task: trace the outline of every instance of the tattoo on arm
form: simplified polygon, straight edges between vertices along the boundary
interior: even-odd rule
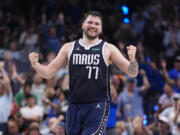
[[[133,75],[137,75],[138,71],[138,63],[136,62],[130,62],[130,63],[128,67],[128,71],[130,75],[132,74]]]

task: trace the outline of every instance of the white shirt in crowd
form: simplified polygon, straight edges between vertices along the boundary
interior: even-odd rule
[[[20,111],[20,112],[24,118],[31,118],[36,116],[40,116],[42,119],[43,115],[43,108],[40,106],[35,105],[35,106],[31,108],[27,106],[21,108]]]

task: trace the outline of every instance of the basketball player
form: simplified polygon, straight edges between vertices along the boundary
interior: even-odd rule
[[[85,13],[82,25],[83,35],[82,39],[77,40],[73,42],[67,43],[62,47],[57,56],[51,63],[46,66],[43,65],[38,62],[38,54],[33,52],[29,54],[29,58],[33,68],[43,77],[47,79],[52,77],[63,67],[67,64],[69,65],[69,72],[70,82],[69,86],[70,90],[69,101],[69,106],[67,114],[66,128],[68,135],[103,135],[105,131],[106,124],[108,117],[110,96],[109,79],[109,65],[113,62],[124,72],[131,77],[135,77],[138,73],[138,65],[135,59],[136,47],[131,45],[127,47],[128,56],[130,57],[128,61],[115,46],[100,39],[99,40],[99,36],[102,32],[102,17],[100,13],[95,11]]]

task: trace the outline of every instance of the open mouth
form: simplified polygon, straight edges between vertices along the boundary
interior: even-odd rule
[[[97,31],[95,30],[91,29],[89,30],[88,31],[88,32],[93,33],[97,33]]]

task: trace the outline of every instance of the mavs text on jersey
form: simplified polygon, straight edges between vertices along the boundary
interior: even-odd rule
[[[71,53],[69,57],[69,65],[70,85],[70,90],[69,101],[72,103],[89,103],[101,101],[110,101],[110,95],[109,76],[109,66],[105,58],[104,53],[104,48],[106,44],[103,40],[99,40],[99,42],[95,44],[88,47],[82,44],[81,39],[79,39],[74,42]]]

